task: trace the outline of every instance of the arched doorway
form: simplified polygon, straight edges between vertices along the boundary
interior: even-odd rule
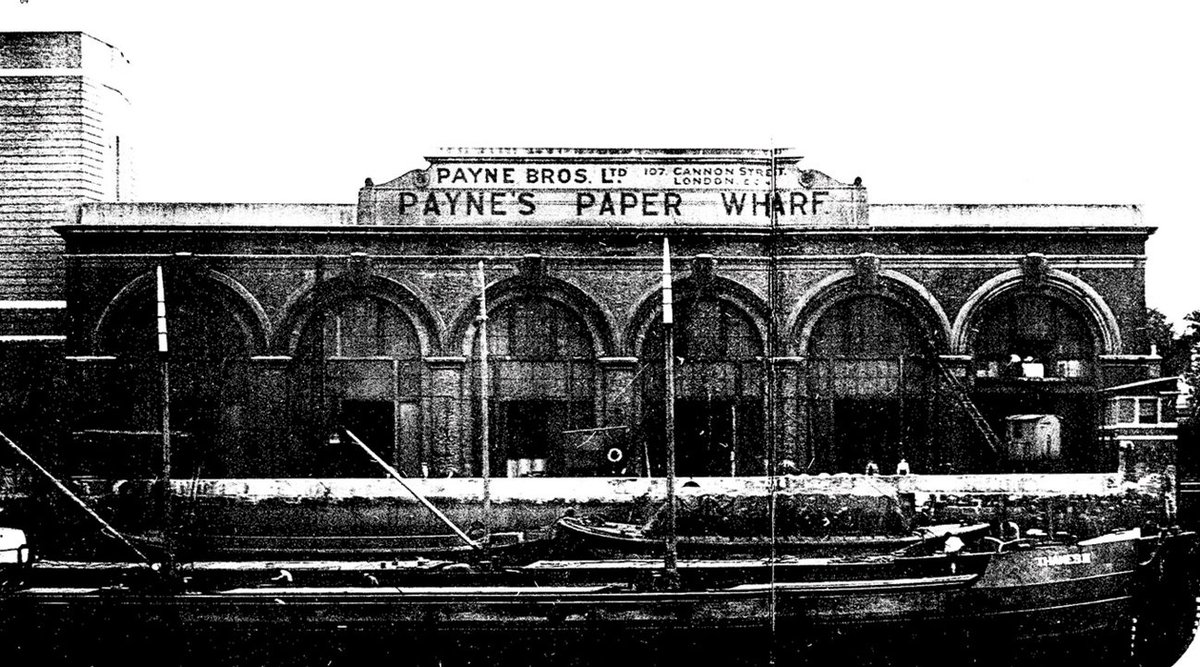
[[[908,305],[882,295],[858,294],[842,298],[823,310],[812,328],[805,353],[809,430],[809,452],[812,472],[863,472],[872,461],[884,472],[894,471],[901,458],[907,460],[913,469],[928,472],[939,471],[942,458],[931,440],[931,403],[934,399],[930,362],[931,344],[921,323]]]
[[[675,306],[675,378],[676,472],[685,476],[762,475],[766,470],[766,439],[764,431],[763,379],[763,338],[750,315],[733,303],[712,294],[689,295],[683,290]],[[647,461],[651,475],[665,475],[665,421],[664,330],[660,320],[648,327],[640,346],[639,361],[642,412],[643,468]]]
[[[331,433],[346,428],[406,476],[421,476],[423,459],[420,416],[422,357],[420,341],[414,324],[395,304],[378,296],[354,295],[331,303],[315,311],[302,328],[291,371],[293,391],[293,422],[297,427],[297,447],[292,461],[276,462],[281,470],[308,476],[378,476],[380,470],[361,452],[347,444],[332,452],[327,445]]]
[[[536,294],[523,294],[498,305],[488,313],[489,401],[490,474],[494,476],[563,475],[573,472],[573,433],[595,425],[596,353],[591,334],[579,314],[559,301]],[[471,356],[478,363],[478,337],[476,333]],[[477,366],[472,378],[479,378]]]
[[[1097,389],[1097,338],[1095,330],[1076,303],[1049,290],[1012,289],[981,305],[970,323],[968,341],[973,358],[975,381],[973,398],[998,434],[1005,438],[1008,424],[1017,415],[1054,415],[1061,422],[1059,455],[1044,460],[1010,461],[1006,467],[1024,470],[1089,469],[1115,464],[1116,453],[1095,444],[1099,412]]]
[[[220,477],[242,471],[246,456],[239,442],[246,429],[245,392],[241,371],[254,348],[253,326],[240,316],[236,297],[222,293],[221,287],[192,273],[167,270],[164,278],[168,335],[173,475]],[[79,384],[94,389],[81,399],[83,416],[76,429],[92,441],[90,450],[108,459],[101,467],[118,467],[123,474],[156,475],[160,451],[162,404],[162,366],[158,351],[154,280],[143,279],[140,286],[112,306],[97,332],[96,347],[98,354],[116,356],[116,363],[94,368],[95,376]],[[121,443],[129,450],[102,454]]]
[[[978,378],[1020,377],[1086,380],[1095,373],[1095,338],[1085,319],[1071,304],[1050,294],[1015,291],[990,301],[982,307],[972,328],[970,343]]]

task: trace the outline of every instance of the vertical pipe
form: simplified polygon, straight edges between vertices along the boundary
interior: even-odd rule
[[[705,397],[705,425],[706,435],[704,445],[704,472],[708,473],[710,462],[710,458],[715,451],[715,447],[719,442],[715,436],[713,416],[713,411],[712,392],[711,388],[706,388]],[[705,378],[706,384],[712,378]]]
[[[906,381],[905,374],[904,356],[902,354],[898,356],[898,377],[897,381],[898,405],[899,416],[897,421],[898,437],[901,458],[907,459],[907,447],[906,428],[907,426],[905,408],[905,385]]]
[[[392,447],[392,461],[394,466],[401,467],[404,459],[403,452],[403,445],[401,429],[400,391],[399,387],[401,368],[399,359],[392,358],[391,363],[391,392],[393,436]]]
[[[737,476],[737,460],[738,440],[737,403],[734,401],[731,411],[731,431],[730,476]]]

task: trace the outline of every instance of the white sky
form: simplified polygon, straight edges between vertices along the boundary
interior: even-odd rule
[[[1190,192],[1200,181],[1199,7],[1183,4],[1148,10],[1134,4],[1005,2],[987,10],[963,3],[713,3],[606,2],[584,9],[572,3],[425,3],[304,2],[0,0],[0,30],[82,30],[121,48],[133,64],[129,92],[135,106],[137,160],[137,199],[151,201],[353,202],[365,176],[381,182],[424,164],[424,156],[439,146],[792,147],[808,164],[844,181],[862,175],[872,202],[1023,203],[1138,203],[1158,231],[1149,244],[1148,301],[1175,319],[1200,307],[1196,266],[1200,239]]]

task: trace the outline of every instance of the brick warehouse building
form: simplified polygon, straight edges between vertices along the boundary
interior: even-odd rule
[[[1144,243],[1150,233],[1135,207],[870,205],[863,186],[843,183],[779,157],[772,201],[771,154],[761,151],[517,150],[449,151],[390,183],[362,188],[358,205],[125,204],[131,193],[129,105],[121,78],[129,62],[112,46],[83,33],[0,33],[0,114],[5,118],[0,205],[0,364],[8,380],[0,390],[2,428],[71,474],[150,474],[160,421],[159,372],[150,338],[153,268],[165,267],[172,334],[173,406],[178,474],[213,476],[356,476],[376,473],[320,446],[335,425],[348,426],[411,475],[478,475],[482,418],[477,347],[478,263],[484,261],[492,357],[489,407],[494,474],[596,475],[661,473],[663,383],[657,294],[660,241],[671,240],[681,311],[677,333],[680,472],[691,475],[762,474],[769,435],[775,434],[785,471],[860,472],[871,460],[888,472],[903,458],[918,472],[1116,469],[1115,442],[1170,439],[1174,420],[1144,328]],[[1009,435],[1040,424],[1060,433],[1061,447],[1032,457]],[[993,455],[962,396],[970,396],[1010,451]],[[766,358],[775,359],[776,391],[766,391]]]
[[[479,264],[486,282],[492,475],[642,475],[662,473],[663,365],[660,294],[661,240],[670,238],[677,297],[676,351],[679,470],[682,475],[762,475],[773,428],[785,469],[814,473],[860,472],[872,461],[888,472],[904,458],[916,473],[1117,470],[1116,438],[1159,437],[1159,425],[1173,421],[1156,389],[1131,416],[1117,396],[1138,394],[1158,372],[1145,332],[1144,245],[1151,232],[1133,206],[871,205],[862,182],[842,183],[791,158],[755,150],[651,150],[487,149],[445,151],[424,167],[377,186],[368,179],[355,205],[183,204],[86,204],[59,231],[66,243],[68,323],[66,381],[75,391],[60,462],[78,472],[105,476],[152,475],[157,444],[159,369],[154,352],[155,268],[164,267],[171,346],[172,420],[178,477],[376,477],[374,469],[324,445],[337,426],[348,427],[409,476],[479,476],[482,423],[478,340]],[[1050,414],[1061,443],[1030,453],[1006,432]],[[1001,438],[1001,453],[992,453],[962,397],[969,396]],[[767,392],[767,358],[774,359],[777,385]]]

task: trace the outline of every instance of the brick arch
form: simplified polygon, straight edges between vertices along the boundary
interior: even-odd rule
[[[731,305],[748,316],[758,335],[763,349],[767,349],[767,339],[769,328],[769,309],[764,298],[750,288],[731,279],[721,276],[710,276],[702,283],[690,274],[685,274],[674,281],[673,291],[676,304],[695,298],[702,294],[710,295],[717,299]],[[656,286],[642,294],[638,300],[623,337],[623,345],[627,356],[639,357],[648,331],[658,320],[662,305],[661,286]]]
[[[951,326],[945,311],[936,298],[926,287],[910,277],[893,270],[879,270],[877,286],[869,288],[860,285],[853,271],[843,270],[827,276],[815,284],[798,299],[789,314],[784,330],[788,335],[787,347],[792,355],[806,356],[813,329],[828,309],[842,300],[859,296],[878,296],[891,300],[908,309],[923,329],[937,351],[949,351]]]
[[[1087,283],[1075,276],[1059,270],[1048,269],[1043,279],[1043,289],[1062,298],[1068,303],[1078,307],[1099,346],[1098,354],[1121,354],[1123,343],[1116,317],[1101,295]],[[1021,287],[1025,279],[1025,273],[1018,268],[1000,274],[987,281],[974,291],[960,309],[951,330],[952,351],[956,354],[970,354],[972,330],[987,304]]]
[[[251,293],[235,279],[225,274],[203,267],[178,268],[169,266],[164,268],[164,279],[166,298],[170,302],[173,282],[180,281],[205,292],[227,305],[244,338],[245,349],[252,355],[265,353],[272,333],[270,322],[263,308]],[[156,272],[152,270],[139,275],[124,286],[105,307],[92,330],[90,346],[94,353],[100,354],[105,332],[110,328],[124,310],[132,305],[137,299],[156,298]]]
[[[580,318],[591,339],[595,357],[611,356],[615,348],[611,318],[600,306],[597,301],[577,286],[557,278],[546,276],[533,280],[520,275],[503,278],[486,286],[486,298],[489,312],[528,298],[542,298],[562,307]],[[478,302],[477,296],[456,318],[447,333],[446,349],[459,349],[462,356],[470,356],[477,326]]]
[[[370,297],[378,298],[397,308],[414,326],[423,355],[436,356],[442,352],[441,342],[444,326],[435,314],[434,310],[409,287],[393,279],[378,275],[370,275],[362,278],[342,276],[310,284],[296,293],[289,299],[272,345],[276,353],[291,355],[296,352],[305,324],[320,311],[357,298]]]

